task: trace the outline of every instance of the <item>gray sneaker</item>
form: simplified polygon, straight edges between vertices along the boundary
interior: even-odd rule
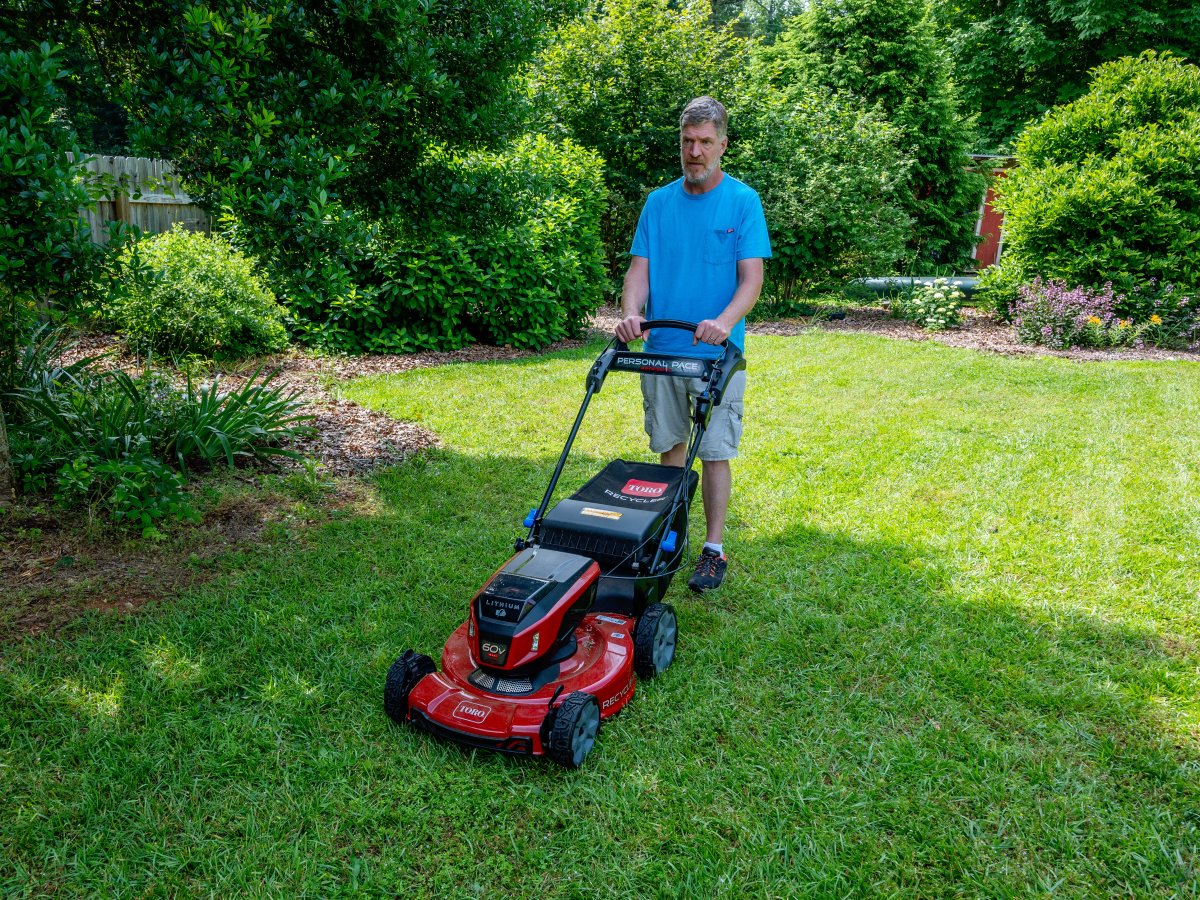
[[[706,547],[701,553],[696,563],[694,572],[688,583],[689,588],[695,592],[700,594],[719,587],[723,580],[727,566],[727,561],[724,555]]]

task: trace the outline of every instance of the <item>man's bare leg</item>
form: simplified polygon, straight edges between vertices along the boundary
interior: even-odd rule
[[[731,495],[731,467],[728,460],[704,460],[702,464],[702,481],[701,490],[707,530],[706,541],[717,546],[723,543],[723,535],[727,511]]]
[[[687,446],[685,442],[680,442],[668,451],[664,453],[660,454],[660,463],[667,466],[682,467],[686,460],[686,450]]]
[[[728,507],[731,495],[731,468],[728,460],[702,461],[702,477],[701,492],[706,521],[706,542],[721,545]],[[665,453],[660,455],[660,462],[664,465],[682,467],[686,460],[686,443],[681,442]]]

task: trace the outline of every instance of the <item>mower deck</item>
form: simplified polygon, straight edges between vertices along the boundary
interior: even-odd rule
[[[426,676],[414,687],[409,698],[409,722],[415,726],[456,743],[521,755],[543,755],[546,751],[545,723],[553,700],[576,691],[588,692],[598,700],[602,719],[616,714],[634,694],[635,680],[630,662],[634,652],[632,631],[636,621],[629,617],[603,613],[587,615],[575,630],[576,652],[561,662],[528,677],[499,677],[481,669],[471,654],[466,622],[451,635],[443,651],[441,671]]]

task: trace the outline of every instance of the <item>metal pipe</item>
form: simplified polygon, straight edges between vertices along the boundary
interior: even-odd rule
[[[949,277],[939,276],[885,276],[854,279],[847,286],[847,294],[855,287],[864,288],[878,295],[896,292],[909,292],[917,287],[931,285],[941,277],[951,285],[959,288],[967,298],[973,296],[977,289],[979,278],[968,276]]]

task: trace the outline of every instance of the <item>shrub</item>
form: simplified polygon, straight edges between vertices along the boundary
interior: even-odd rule
[[[938,278],[932,283],[916,287],[911,293],[901,294],[893,301],[892,310],[899,317],[916,323],[926,330],[939,331],[960,324],[962,306],[965,295],[959,288],[943,278]]]
[[[604,196],[600,159],[593,153],[568,141],[557,144],[541,136],[519,140],[502,152],[477,151],[458,155],[442,147],[432,150],[422,165],[422,192],[443,197],[439,216],[417,226],[399,215],[382,226],[374,246],[378,284],[345,319],[358,347],[379,352],[405,352],[418,349],[456,349],[472,339],[532,349],[582,332],[589,316],[601,302],[604,274],[600,227]]]
[[[1200,185],[1195,174],[1200,167],[1200,69],[1168,55],[1148,52],[1136,59],[1122,59],[1097,68],[1090,92],[1074,102],[1054,109],[1041,121],[1027,129],[1017,143],[1018,165],[1001,185],[999,204],[1005,213],[1005,255],[998,272],[989,274],[985,282],[1001,309],[1015,301],[1016,286],[1035,277],[1094,287],[1111,282],[1126,293],[1137,283],[1171,281],[1187,292],[1200,288]]]
[[[1200,293],[1183,291],[1170,283],[1163,283],[1152,277],[1148,282],[1136,284],[1116,297],[1116,313],[1141,327],[1139,339],[1147,344],[1167,348],[1185,348],[1200,338]]]
[[[1097,289],[1080,286],[1069,288],[1063,281],[1038,279],[1018,289],[1018,299],[1011,306],[1009,314],[1021,340],[1059,348],[1146,345],[1177,349],[1188,347],[1200,340],[1200,297],[1154,281],[1134,286],[1128,293],[1116,293],[1111,283]]]
[[[740,139],[729,147],[726,168],[758,189],[770,233],[773,256],[767,267],[761,306],[778,316],[796,315],[816,295],[838,288],[846,279],[889,271],[908,255],[905,246],[911,224],[897,195],[904,190],[906,162],[896,145],[897,133],[880,116],[848,96],[818,89],[788,95],[770,88],[770,79],[759,67],[749,70],[731,115],[739,122]]]
[[[779,67],[772,81],[780,91],[790,94],[812,84],[855,95],[877,109],[898,132],[898,145],[912,163],[902,174],[904,189],[897,194],[913,222],[908,243],[915,256],[915,270],[936,275],[935,268],[966,263],[975,244],[974,225],[985,184],[982,176],[969,170],[969,151],[974,141],[974,124],[963,116],[945,54],[929,21],[927,0],[809,0],[800,14],[789,20],[778,41],[766,53]]]
[[[296,392],[287,392],[284,385],[269,386],[275,373],[262,374],[261,368],[248,377],[241,387],[223,393],[217,379],[198,388],[188,379],[185,392],[175,402],[175,417],[164,448],[165,455],[175,460],[181,468],[197,465],[210,466],[222,461],[233,467],[238,459],[282,454],[296,459],[296,454],[279,446],[284,440],[307,432],[311,415],[302,412],[303,404]]]
[[[110,302],[107,313],[132,348],[145,352],[172,354],[196,354],[217,358],[235,358],[283,349],[287,343],[282,309],[255,271],[255,263],[219,238],[190,232],[178,225],[170,232],[138,242],[126,253],[127,275],[125,289]]]
[[[77,367],[47,371],[13,394],[20,421],[10,429],[14,467],[26,493],[52,490],[61,504],[84,503],[122,524],[140,527],[145,535],[157,534],[155,523],[169,516],[194,515],[182,491],[188,469],[270,453],[297,455],[277,446],[280,441],[305,429],[301,403],[295,394],[285,395],[281,386],[269,387],[271,377],[254,373],[241,388],[223,394],[215,383],[197,390],[189,381],[186,391],[179,391],[164,375],[148,370],[135,376],[119,371],[101,373]]]
[[[1137,336],[1137,330],[1129,319],[1119,318],[1115,312],[1117,298],[1110,283],[1097,290],[1084,287],[1068,287],[1064,282],[1038,279],[1019,290],[1020,298],[1010,311],[1019,340],[1060,349],[1072,347],[1105,347],[1125,345],[1133,342]]]
[[[65,507],[87,504],[89,509],[108,514],[118,526],[139,528],[143,537],[162,538],[162,533],[156,525],[162,520],[173,517],[195,520],[200,517],[184,493],[186,478],[160,461],[144,454],[125,454],[116,459],[103,459],[95,454],[87,453],[66,462],[56,474],[55,501]]]

